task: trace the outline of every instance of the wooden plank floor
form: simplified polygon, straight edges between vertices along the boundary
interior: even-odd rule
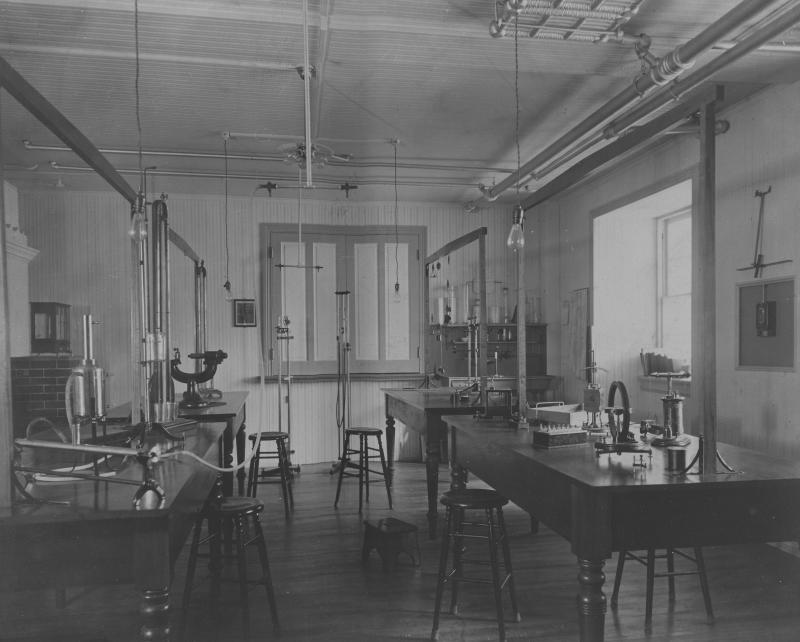
[[[346,480],[338,511],[332,508],[337,479],[329,474],[330,465],[305,466],[294,483],[296,510],[290,522],[285,520],[277,486],[262,486],[258,492],[267,505],[266,530],[282,628],[281,640],[303,642],[429,640],[438,558],[438,542],[425,537],[425,468],[422,464],[400,463],[397,468],[394,492],[395,510],[389,512],[383,486],[373,485],[370,507],[360,516],[357,511],[357,481]],[[665,640],[751,642],[755,640],[792,641],[800,639],[800,559],[767,545],[705,548],[716,621],[707,623],[697,577],[677,578],[677,601],[671,609],[666,598],[666,580],[657,581],[652,636],[644,636],[644,568],[632,563],[627,565],[617,612],[608,611],[606,641]],[[531,536],[527,514],[512,506],[506,511],[522,622],[508,624],[508,639],[549,641],[578,639],[575,617],[576,565],[567,542],[547,529]],[[56,609],[53,592],[24,592],[0,595],[0,641],[135,640],[137,635],[136,597],[130,584],[69,590],[66,608]],[[423,564],[415,568],[402,558],[396,571],[385,574],[375,551],[366,567],[361,565],[362,519],[392,516],[415,523],[419,528]],[[190,609],[186,639],[195,642],[242,640],[236,584],[223,584],[223,599],[215,610],[210,602],[201,563]],[[460,617],[443,612],[440,628],[441,642],[498,639],[491,597],[486,586],[463,587]],[[274,639],[264,590],[255,586],[251,593],[252,640]],[[180,605],[186,564],[186,550],[177,562],[172,604]],[[610,596],[615,561],[607,563],[607,592]],[[448,481],[443,469],[441,491],[446,490]],[[173,620],[179,619],[180,609],[173,606]],[[226,569],[226,576],[234,578],[234,569]],[[255,555],[249,565],[256,573]]]

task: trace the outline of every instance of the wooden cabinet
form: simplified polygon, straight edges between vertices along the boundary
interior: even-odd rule
[[[449,324],[445,325],[429,325],[426,337],[426,369],[431,376],[446,377],[460,377],[475,376],[475,368],[474,355],[472,364],[468,366],[468,356],[470,352],[470,327],[465,324]],[[485,359],[487,376],[517,377],[517,355],[516,324],[489,324],[486,354],[477,358]],[[547,326],[543,324],[526,324],[526,371],[528,377],[546,375],[547,371]],[[477,328],[472,330],[474,343]]]

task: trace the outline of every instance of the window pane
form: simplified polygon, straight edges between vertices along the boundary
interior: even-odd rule
[[[408,243],[385,243],[384,264],[385,268],[384,289],[386,293],[384,306],[386,322],[385,349],[385,360],[405,360],[409,359],[410,346],[409,341],[409,302]],[[399,291],[395,293],[395,282],[399,284]]]
[[[360,360],[379,360],[378,303],[378,243],[355,243],[354,248],[355,284],[355,334],[353,341],[355,348],[355,359]]]
[[[671,357],[683,358],[687,360],[690,356],[691,338],[691,294],[670,297],[665,297],[662,301],[663,336],[662,341],[662,347],[666,349]]]
[[[281,315],[289,318],[289,336],[294,337],[289,342],[289,359],[293,361],[307,361],[306,336],[306,285],[305,281],[307,269],[295,267],[283,267],[281,271],[281,290],[282,294],[281,309]],[[287,242],[282,242],[280,246],[281,250],[281,264],[294,266],[305,264],[305,243]]]
[[[323,267],[319,270],[312,270],[314,294],[314,359],[318,361],[323,360],[335,360],[337,356],[337,346],[336,342],[337,332],[336,305],[336,243],[313,243],[313,265]]]
[[[666,295],[671,296],[691,293],[691,216],[685,215],[669,219],[665,223],[665,255],[666,266],[665,279]]]

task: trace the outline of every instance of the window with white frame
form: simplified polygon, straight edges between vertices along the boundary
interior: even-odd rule
[[[333,374],[337,372],[337,355],[342,316],[346,317],[350,344],[349,367],[351,373],[370,373],[421,372],[422,265],[420,251],[425,242],[425,227],[361,226],[328,226],[304,225],[300,239],[296,225],[264,225],[264,274],[266,311],[269,322],[264,328],[266,343],[275,344],[275,327],[279,319],[288,319],[289,337],[288,353],[292,372],[296,374]]]
[[[641,353],[653,352],[672,359],[674,367],[688,366],[691,359],[691,235],[692,180],[688,179],[595,216],[592,231],[593,244],[592,343],[597,364],[618,378],[630,381],[642,372]]]
[[[658,239],[658,330],[658,345],[667,353],[683,359],[688,359],[691,342],[691,213],[688,208],[676,213],[662,217],[657,220]]]

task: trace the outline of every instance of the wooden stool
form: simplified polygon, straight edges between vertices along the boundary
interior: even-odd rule
[[[388,472],[382,442],[382,430],[374,428],[351,428],[345,430],[345,435],[343,448],[339,463],[339,476],[334,506],[336,509],[340,496],[343,477],[359,477],[359,514],[362,510],[364,498],[369,502],[369,494],[370,474],[382,475],[387,492],[389,508],[392,509],[392,499]],[[370,460],[380,459],[381,466],[380,470],[370,468]],[[358,448],[350,448],[350,437],[358,437]],[[368,441],[370,437],[377,439],[377,447],[369,445]],[[350,459],[351,455],[358,455],[357,464]],[[357,470],[355,472],[347,472],[348,468]]]
[[[648,549],[646,559],[629,551],[621,551],[619,554],[613,591],[610,603],[612,608],[616,608],[618,603],[618,596],[625,560],[637,561],[647,567],[647,574],[645,624],[645,632],[649,634],[652,630],[653,589],[655,577],[668,577],[669,603],[675,602],[675,588],[674,577],[681,575],[698,575],[708,618],[713,619],[713,612],[703,555],[701,547],[694,547],[694,558],[678,549],[667,548],[663,554],[657,555],[654,548]],[[675,554],[694,563],[697,570],[687,571],[675,571],[674,560]],[[655,560],[657,559],[667,559],[667,571],[662,573],[655,573]]]
[[[283,432],[265,431],[260,433],[260,439],[257,450],[252,456],[249,469],[247,488],[247,496],[255,498],[258,485],[280,483],[286,518],[288,518],[294,506],[292,488],[293,476],[288,450],[289,435]],[[276,460],[277,467],[269,470],[261,470],[260,464],[261,460]],[[276,449],[274,453],[265,451],[265,444],[274,442]],[[248,439],[255,446],[257,435],[251,434]],[[277,473],[278,479],[274,478]]]
[[[404,553],[410,557],[414,566],[419,566],[421,557],[417,534],[418,530],[417,526],[392,517],[380,519],[375,523],[368,520],[364,521],[365,528],[362,555],[362,563],[366,564],[371,550],[377,550],[382,560],[383,570],[388,572],[396,567],[397,559],[400,553]]]
[[[219,501],[215,496],[207,502],[205,507],[196,520],[190,549],[182,608],[181,636],[185,631],[186,618],[190,600],[197,558],[202,557],[210,557],[209,568],[211,572],[211,595],[215,601],[219,595],[220,575],[223,563],[221,536],[226,524],[232,526],[236,547],[235,557],[237,561],[244,636],[249,636],[249,610],[246,547],[251,544],[256,544],[263,575],[262,579],[253,582],[265,586],[274,628],[277,633],[279,626],[277,608],[268,560],[267,549],[260,521],[260,514],[265,506],[256,499],[247,497],[227,497]],[[198,550],[201,543],[209,543],[209,555],[201,555]],[[208,536],[201,540],[201,531],[204,520],[208,522]],[[248,525],[252,531],[248,534]]]
[[[516,599],[508,540],[502,511],[502,507],[508,503],[507,499],[490,489],[465,489],[448,491],[439,499],[446,508],[446,521],[442,537],[433,626],[431,640],[438,640],[439,619],[444,587],[447,582],[452,583],[451,613],[458,614],[458,587],[461,582],[492,584],[496,610],[500,641],[505,641],[505,630],[502,601],[502,589],[508,585],[514,621],[519,622],[521,618]],[[486,565],[486,560],[468,559],[463,555],[467,550],[466,542],[481,539],[487,541],[491,571],[490,579],[463,576],[464,564]],[[483,510],[486,522],[465,522],[465,510]],[[502,547],[505,573],[501,580],[498,559],[498,544]],[[452,544],[453,566],[448,569],[448,557]]]

